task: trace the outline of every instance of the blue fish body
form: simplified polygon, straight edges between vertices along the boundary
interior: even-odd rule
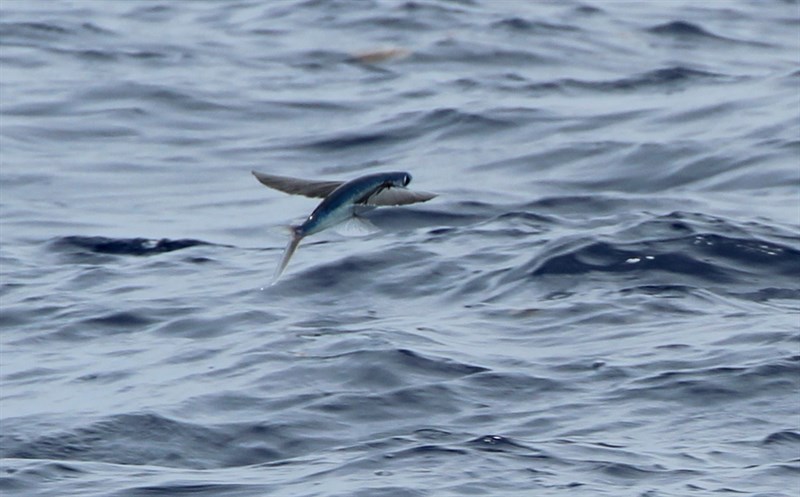
[[[308,217],[304,223],[294,228],[296,234],[303,237],[316,233],[335,225],[352,217],[356,206],[366,204],[369,198],[379,193],[386,188],[406,186],[412,178],[408,173],[400,172],[387,172],[363,176],[344,183],[327,196]]]

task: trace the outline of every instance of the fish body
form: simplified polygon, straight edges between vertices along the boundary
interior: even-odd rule
[[[401,172],[389,172],[368,175],[357,178],[342,184],[323,200],[308,217],[304,223],[296,228],[303,236],[307,236],[319,232],[349,219],[354,216],[356,207],[360,205],[367,205],[370,198],[379,194],[385,189],[394,187],[403,188],[410,182],[411,178],[409,174]]]
[[[289,193],[325,198],[314,210],[302,224],[291,227],[292,236],[273,277],[273,284],[277,281],[303,238],[321,231],[353,218],[359,206],[401,205],[430,200],[437,195],[429,193],[408,191],[405,187],[411,182],[411,175],[404,172],[386,172],[367,175],[346,182],[332,181],[310,181],[281,176],[269,175],[253,171],[257,179],[266,186]]]

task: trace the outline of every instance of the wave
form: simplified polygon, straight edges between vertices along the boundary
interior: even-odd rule
[[[649,32],[660,35],[665,35],[675,37],[696,37],[701,38],[724,39],[709,32],[697,24],[685,21],[679,20],[665,23],[654,26],[647,29]]]
[[[70,461],[91,461],[117,464],[201,469],[211,467],[226,467],[270,461],[282,457],[281,451],[275,448],[285,436],[279,429],[263,429],[257,437],[257,427],[247,426],[212,427],[179,421],[153,413],[138,413],[114,415],[73,430],[35,436],[28,439],[2,437],[2,456],[9,458]],[[254,440],[260,440],[261,444],[254,444]]]
[[[517,83],[511,87],[517,91],[532,91],[538,94],[555,93],[598,92],[606,93],[611,92],[626,92],[677,90],[704,84],[719,84],[736,82],[742,79],[723,74],[702,70],[680,65],[675,65],[651,70],[616,79],[591,81],[581,79],[565,78],[542,82]],[[501,87],[506,85],[501,83]]]
[[[347,132],[336,132],[335,136],[312,139],[304,143],[296,144],[290,147],[300,147],[322,152],[333,152],[367,148],[383,147],[420,138],[429,138],[431,134],[443,137],[482,135],[516,125],[524,113],[511,109],[499,109],[483,113],[472,113],[452,108],[439,108],[434,110],[403,113],[389,119],[368,125],[363,131]]]
[[[156,240],[144,238],[112,238],[100,236],[66,236],[54,239],[50,243],[50,247],[57,252],[74,255],[89,254],[99,254],[129,256],[150,256],[198,246],[214,245],[200,240],[188,239],[160,239]]]
[[[706,405],[709,401],[720,402],[741,402],[751,398],[779,396],[783,395],[787,388],[800,386],[798,381],[800,370],[800,356],[792,356],[766,363],[749,366],[721,366],[709,368],[685,369],[660,372],[656,375],[637,379],[624,388],[609,392],[609,396],[618,399],[643,398],[693,405]],[[764,440],[764,444],[783,442],[785,437],[795,442],[791,436],[775,435]]]
[[[625,275],[625,281],[635,281],[643,285],[739,285],[749,287],[773,287],[783,284],[787,290],[797,290],[800,277],[800,238],[787,233],[774,240],[770,229],[764,227],[743,229],[723,219],[691,213],[676,212],[643,221],[634,226],[600,238],[584,237],[554,240],[545,245],[534,258],[514,271],[518,278],[538,278],[552,275],[577,276],[593,274]],[[755,234],[760,232],[765,238],[758,238]]]

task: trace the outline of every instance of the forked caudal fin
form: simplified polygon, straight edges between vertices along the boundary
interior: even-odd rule
[[[275,284],[285,269],[303,237],[300,233],[298,227],[291,227],[292,232],[292,236],[283,253],[279,266],[277,267],[272,280],[271,285]]]

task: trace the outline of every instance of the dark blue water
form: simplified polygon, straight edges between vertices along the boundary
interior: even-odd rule
[[[0,491],[6,496],[561,496],[799,495],[800,474],[800,5],[795,1],[504,1],[476,0],[361,1],[1,1],[0,6],[0,379]],[[253,168],[274,174],[343,180],[383,170],[410,171],[414,188],[441,194],[429,203],[371,212],[380,233],[356,239],[328,231],[306,239],[278,285],[267,286],[288,237],[282,227],[309,214],[317,202],[265,189],[248,173]]]

